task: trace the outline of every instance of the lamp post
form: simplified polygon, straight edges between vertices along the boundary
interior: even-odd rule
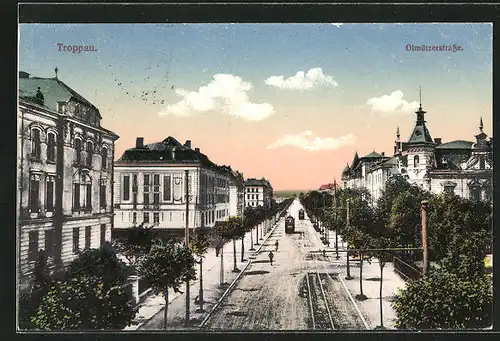
[[[347,243],[347,248],[346,246],[347,252],[346,251],[347,261],[347,275],[345,279],[348,280],[354,279],[353,278],[350,274],[349,252],[349,243]],[[349,229],[350,223],[349,218],[350,220],[350,201],[348,198],[346,201],[346,225],[347,229]]]
[[[185,179],[186,185],[185,183],[186,199],[186,210],[185,233],[185,245],[188,249],[189,245],[189,205],[190,199],[189,190],[190,186],[189,181],[189,170],[185,170]],[[189,324],[190,316],[190,282],[186,280],[186,301],[185,324],[186,328]]]
[[[427,238],[427,207],[428,201],[424,200],[422,201],[421,202],[421,233],[422,237],[423,259],[423,275],[426,276],[428,268],[428,259]]]

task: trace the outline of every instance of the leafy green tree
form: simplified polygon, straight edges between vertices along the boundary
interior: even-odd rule
[[[36,314],[32,318],[32,322],[37,329],[46,330],[97,330],[122,329],[128,325],[135,316],[137,311],[130,302],[129,297],[125,292],[120,282],[113,286],[107,287],[100,277],[94,276],[82,276],[54,282],[38,307]]]
[[[143,277],[147,279],[151,285],[152,290],[157,294],[163,293],[165,299],[164,322],[164,328],[167,329],[168,303],[168,292],[170,288],[179,293],[182,283],[196,279],[196,274],[195,267],[196,261],[191,250],[183,244],[175,242],[171,240],[156,240],[149,252],[141,264],[140,271]]]
[[[371,254],[373,257],[377,258],[379,262],[380,272],[379,302],[380,306],[380,324],[379,329],[384,329],[383,318],[383,271],[386,263],[392,261],[392,252],[389,248],[394,247],[393,241],[389,238],[380,234],[378,237],[372,240],[372,247],[378,250],[372,251]],[[387,249],[389,250],[383,250]]]
[[[153,243],[154,236],[151,228],[144,228],[131,228],[124,231],[124,235],[119,236],[113,240],[113,247],[119,255],[124,256],[127,260],[129,265],[132,267],[133,271],[136,271],[139,264],[142,259],[149,251]]]
[[[65,277],[67,279],[82,277],[95,277],[101,279],[105,286],[108,287],[115,285],[117,283],[125,283],[127,278],[132,272],[131,268],[118,258],[114,250],[108,241],[105,245],[98,249],[91,249],[82,251],[76,259],[72,261],[66,270]]]
[[[217,221],[212,231],[211,238],[211,243],[215,248],[217,258],[220,254],[221,263],[220,268],[220,286],[224,285],[224,252],[223,248],[226,243],[233,238],[233,230],[228,221]]]
[[[194,253],[199,257],[199,273],[200,277],[199,286],[199,293],[198,298],[200,305],[200,311],[203,311],[204,298],[203,281],[203,259],[205,254],[210,246],[210,241],[208,236],[209,232],[201,229],[196,229],[194,234],[190,237],[189,244]]]
[[[241,239],[245,236],[245,232],[242,219],[239,217],[229,217],[227,222],[233,244],[233,272],[239,272],[239,269],[237,268],[236,245],[236,241],[237,239]]]
[[[464,280],[457,275],[446,271],[433,271],[426,277],[408,283],[405,289],[398,292],[393,303],[397,318],[396,327],[400,329],[472,329],[488,327],[492,322],[492,308],[493,292],[492,281],[487,275],[468,280]]]
[[[347,236],[347,241],[357,249],[359,250],[358,253],[360,265],[359,269],[360,269],[359,281],[360,287],[360,294],[356,295],[357,300],[365,300],[367,297],[364,295],[363,290],[362,269],[363,271],[363,258],[365,254],[361,250],[366,249],[370,246],[371,240],[370,236],[365,232],[355,227],[351,227],[348,231]]]
[[[388,226],[392,231],[392,235],[399,237],[399,244],[403,247],[416,246],[416,239],[418,235],[415,233],[418,226],[420,226],[421,218],[421,201],[420,197],[412,195],[410,192],[402,192],[400,195],[396,196],[391,209],[391,214]]]

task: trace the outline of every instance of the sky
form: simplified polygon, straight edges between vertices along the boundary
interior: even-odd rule
[[[492,25],[488,23],[460,24],[355,24],[326,23],[316,24],[20,24],[19,29],[19,69],[39,77],[54,77],[57,66],[59,78],[96,106],[103,117],[101,125],[117,133],[115,160],[127,149],[134,147],[136,137],[144,137],[144,143],[158,142],[171,135],[182,143],[189,140],[215,163],[229,165],[246,177],[267,178],[276,190],[309,190],[341,178],[342,169],[351,162],[355,152],[362,156],[373,151],[392,155],[396,130],[399,126],[403,142],[408,139],[414,127],[420,96],[431,136],[442,138],[443,142],[461,139],[473,141],[482,116],[486,134],[492,134]],[[411,51],[411,45],[453,46],[461,48],[454,51]],[[93,51],[75,52],[65,46],[93,46]]]

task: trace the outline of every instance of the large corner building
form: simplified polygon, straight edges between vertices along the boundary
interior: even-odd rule
[[[25,287],[28,283],[40,250],[44,250],[48,258],[48,264],[51,269],[63,267],[73,260],[82,249],[89,248],[97,248],[111,239],[111,228],[113,213],[112,196],[114,145],[119,136],[101,126],[101,114],[96,107],[67,85],[56,77],[52,78],[31,77],[27,72],[19,72],[18,112],[17,189],[17,242],[18,270],[21,288]]]

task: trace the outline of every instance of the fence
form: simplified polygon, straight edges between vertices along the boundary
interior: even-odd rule
[[[413,266],[408,263],[397,257],[393,257],[393,263],[395,272],[403,278],[403,280],[407,281],[419,279],[419,278],[423,277],[423,273],[414,266]]]

